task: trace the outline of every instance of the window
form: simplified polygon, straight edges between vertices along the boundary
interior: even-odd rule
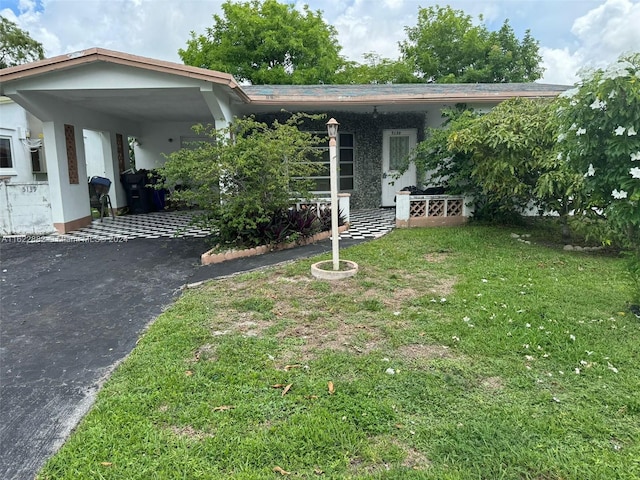
[[[10,137],[0,137],[0,168],[13,168],[13,158],[11,146],[11,141]]]
[[[339,162],[338,169],[339,185],[338,187],[340,191],[353,190],[354,186],[354,135],[350,133],[339,133],[337,141],[337,146]],[[330,163],[328,141],[328,137],[325,144],[316,148],[322,149],[322,155],[317,161],[323,164],[319,172],[311,178],[315,181],[315,186],[313,191],[320,192],[330,192]],[[325,132],[312,132],[321,137]]]
[[[401,169],[406,158],[409,154],[410,149],[409,144],[409,136],[393,136],[389,138],[390,143],[389,146],[389,170],[396,171]]]

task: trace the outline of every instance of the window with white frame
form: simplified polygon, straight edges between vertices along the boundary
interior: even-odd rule
[[[349,191],[354,189],[354,135],[350,133],[339,133],[337,140],[338,162],[339,191]],[[320,193],[330,192],[330,165],[328,137],[325,144],[315,147],[322,150],[322,155],[318,157],[315,161],[322,164],[320,169],[314,176],[310,177],[314,181],[315,185],[313,191]],[[312,132],[320,136],[323,134],[319,132]]]
[[[13,154],[12,151],[11,138],[4,136],[0,136],[0,168],[5,169],[12,169],[14,166]]]

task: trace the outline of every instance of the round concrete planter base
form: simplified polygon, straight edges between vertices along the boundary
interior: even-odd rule
[[[354,276],[358,270],[358,265],[354,262],[346,260],[340,260],[340,270],[333,270],[333,261],[331,260],[314,263],[311,267],[311,274],[316,278],[324,280],[340,280]]]

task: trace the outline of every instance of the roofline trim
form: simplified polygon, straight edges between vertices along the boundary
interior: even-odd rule
[[[350,97],[325,97],[262,95],[250,95],[251,103],[255,105],[266,106],[289,104],[324,105],[328,103],[333,104],[368,105],[374,104],[379,105],[400,105],[441,102],[443,101],[461,103],[465,102],[504,101],[516,97],[533,99],[540,98],[555,98],[562,92],[538,92],[515,91],[513,92],[496,94],[491,92],[484,94],[462,94],[458,93],[452,94],[436,94],[411,96],[401,95],[385,95]]]
[[[227,86],[245,103],[250,103],[251,99],[244,91],[231,74],[165,61],[94,47],[92,48],[0,70],[0,81],[5,82],[26,78],[50,72],[58,71],[84,64],[103,62],[135,67],[162,73],[167,73]]]

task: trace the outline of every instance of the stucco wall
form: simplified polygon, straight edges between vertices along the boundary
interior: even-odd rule
[[[41,180],[36,178],[32,171],[30,150],[27,144],[26,133],[28,131],[31,139],[38,139],[42,133],[42,123],[16,103],[6,97],[0,97],[0,134],[1,136],[10,138],[13,161],[13,168],[9,169],[0,169],[0,177],[8,177],[15,182],[27,182]],[[43,154],[40,161],[45,162]]]
[[[43,234],[52,232],[53,230],[49,190],[48,182],[35,182],[23,183],[0,181],[0,235],[19,234]]]
[[[137,169],[154,169],[163,165],[166,161],[165,156],[179,149],[181,137],[193,137],[195,134],[192,129],[193,123],[167,122],[169,123],[161,123],[145,124],[142,129],[140,136],[136,137],[139,145],[134,147],[135,164]]]

